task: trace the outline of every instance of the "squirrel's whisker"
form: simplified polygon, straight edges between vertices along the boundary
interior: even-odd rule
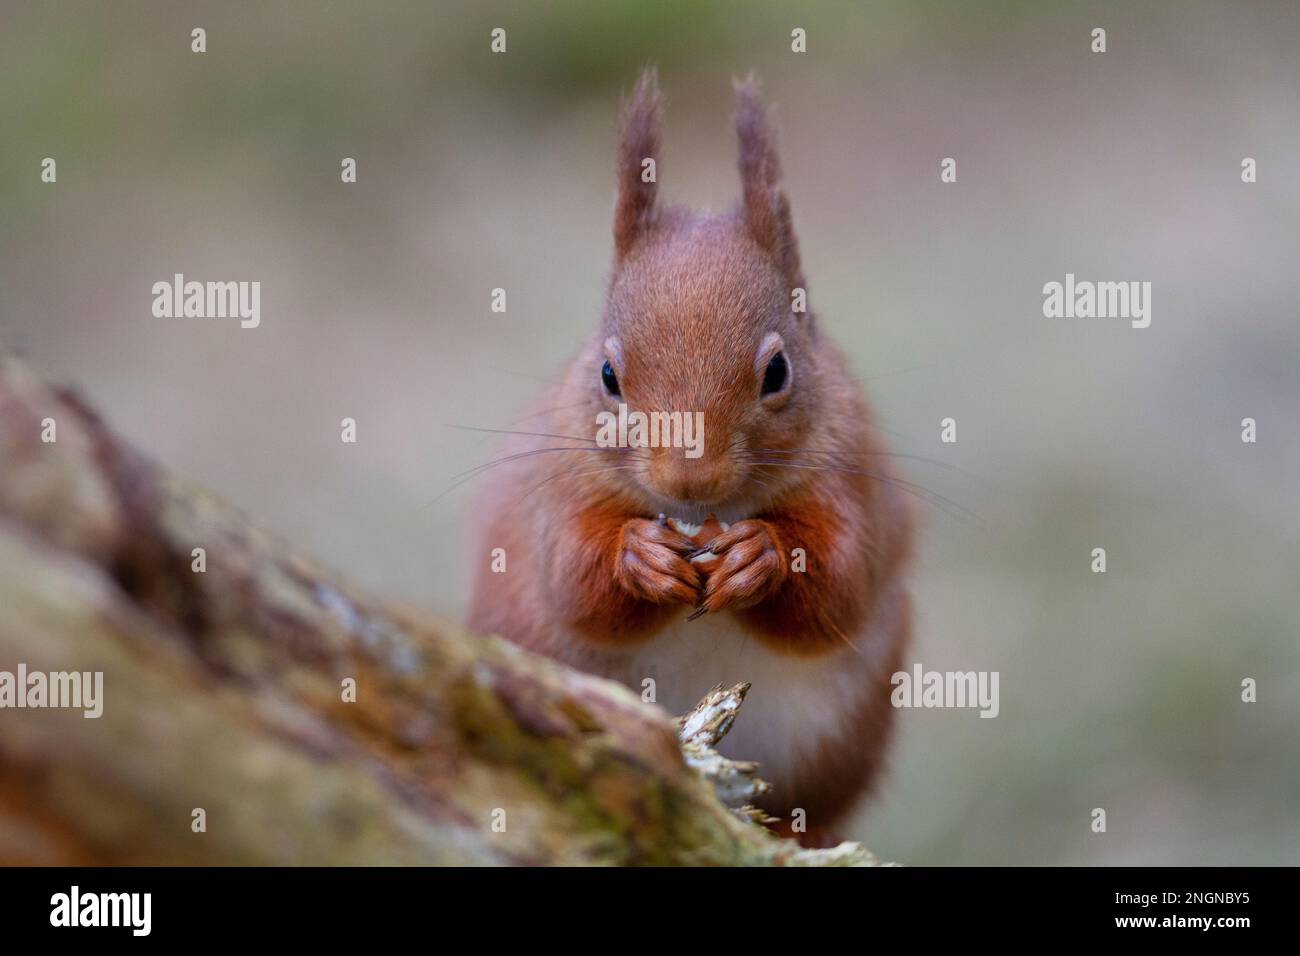
[[[858,451],[854,454],[902,459],[921,462],[948,469],[977,481],[986,481],[980,476],[943,461],[913,454],[884,451]],[[831,456],[841,461],[848,460],[843,453],[830,450],[804,449],[748,449],[747,453],[760,454],[783,454],[787,455],[804,454]]]
[[[858,469],[844,467],[828,464],[812,464],[784,461],[762,460],[751,460],[749,464],[771,467],[782,467],[818,471],[836,472],[861,475],[887,484],[896,485],[919,499],[938,506],[942,505],[955,510],[961,515],[982,525],[986,523],[981,516],[956,502],[926,488],[903,479]]]
[[[587,453],[591,452],[600,453],[626,453],[635,459],[641,457],[629,454],[628,449],[612,447],[608,448],[595,448],[560,446],[535,449],[514,453],[488,462],[451,476],[452,480],[473,475],[499,465],[542,454],[565,452]]]
[[[518,430],[488,428],[472,426],[450,424],[446,427],[461,430],[497,434],[514,435],[530,437],[536,437],[560,439],[565,439],[596,444],[596,439],[587,437],[553,433]]]
[[[641,457],[631,453],[629,449],[618,447],[579,447],[564,446],[529,450],[509,455],[488,462],[452,476],[453,484],[427,503],[430,506],[473,478],[497,466],[518,460],[542,454],[562,452],[589,453],[596,452],[609,452],[622,453],[637,461]]]
[[[631,465],[613,465],[600,468],[591,469],[579,472],[565,471],[551,476],[538,483],[520,498],[521,503],[539,490],[545,485],[559,478],[577,478],[609,473],[617,471],[634,471],[635,467]]]

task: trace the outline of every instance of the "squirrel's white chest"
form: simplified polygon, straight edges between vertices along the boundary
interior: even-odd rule
[[[744,632],[729,614],[720,614],[686,622],[683,617],[641,646],[602,659],[596,667],[586,666],[641,693],[653,686],[655,701],[674,714],[685,713],[716,684],[728,686],[748,680],[752,685],[741,712],[719,750],[733,758],[759,761],[760,775],[776,784],[797,766],[803,754],[810,760],[820,738],[841,733],[858,697],[869,687],[868,662],[855,647],[813,659],[780,655]]]

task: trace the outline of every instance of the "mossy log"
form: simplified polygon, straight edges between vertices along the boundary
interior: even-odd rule
[[[716,689],[693,715],[678,721],[624,689],[419,612],[366,597],[210,495],[154,464],[125,443],[74,393],[48,385],[17,359],[0,355],[0,672],[103,672],[102,716],[88,719],[80,709],[0,708],[0,864],[873,864],[873,856],[857,844],[808,851],[767,831],[744,804],[762,789],[752,765],[721,759],[711,748],[735,718],[746,688]]]

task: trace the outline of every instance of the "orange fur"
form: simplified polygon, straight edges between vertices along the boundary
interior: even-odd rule
[[[619,189],[614,226],[614,263],[604,316],[543,406],[554,410],[531,421],[537,436],[518,436],[507,450],[519,456],[490,472],[469,622],[544,654],[636,685],[664,634],[681,635],[689,615],[728,621],[770,655],[800,663],[797,709],[810,711],[805,740],[802,723],[774,725],[768,759],[777,770],[769,808],[784,813],[801,806],[822,834],[868,789],[879,771],[892,722],[889,675],[900,666],[911,623],[904,574],[913,535],[911,515],[862,393],[839,350],[821,333],[812,314],[791,311],[791,291],[804,280],[772,136],[753,81],[737,86],[742,201],[733,212],[708,217],[657,205],[656,184],[641,181],[641,161],[658,152],[659,95],[653,74],[645,75],[627,107],[617,157]],[[687,458],[680,448],[601,449],[594,445],[595,415],[620,403],[648,411],[703,411],[707,436],[700,458]],[[715,681],[747,680],[745,657],[721,657],[701,672],[686,659],[671,679],[700,685],[668,687],[675,700],[700,696]],[[711,540],[716,560],[692,561],[700,544],[655,520],[660,513],[697,523],[714,513],[731,526]],[[768,343],[788,361],[789,381],[778,393],[762,393]],[[818,661],[830,662],[826,675],[859,675],[817,699]],[[489,571],[491,548],[507,551],[507,573]],[[602,363],[615,371],[620,391],[614,396],[602,387]],[[793,568],[795,548],[806,556],[806,571]],[[756,686],[750,697],[782,691]],[[673,653],[689,653],[688,637]]]

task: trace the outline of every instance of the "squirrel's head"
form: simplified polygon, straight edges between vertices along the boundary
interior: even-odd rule
[[[741,199],[733,211],[721,215],[697,214],[682,208],[661,208],[657,200],[660,151],[659,118],[661,99],[653,70],[645,72],[625,109],[617,153],[618,190],[614,222],[614,265],[592,368],[582,370],[603,410],[614,412],[623,403],[629,412],[702,414],[703,444],[694,458],[681,447],[643,447],[631,472],[641,490],[663,504],[687,504],[699,511],[727,509],[760,498],[796,477],[792,468],[764,469],[760,463],[804,444],[823,406],[816,340],[774,141],[754,79],[735,85]]]

